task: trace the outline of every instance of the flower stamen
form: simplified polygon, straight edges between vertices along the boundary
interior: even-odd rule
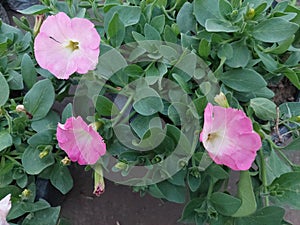
[[[78,47],[79,43],[80,42],[70,40],[68,45],[65,47],[71,49],[72,52],[79,49],[79,45]]]

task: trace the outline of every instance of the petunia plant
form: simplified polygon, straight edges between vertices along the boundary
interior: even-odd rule
[[[26,17],[13,19],[18,28],[2,23],[0,31],[0,181],[0,203],[6,204],[4,210],[0,209],[0,219],[11,224],[52,225],[64,223],[59,217],[60,207],[40,192],[40,182],[48,182],[62,194],[69,192],[73,185],[69,164],[76,163],[94,171],[94,195],[99,196],[105,193],[104,177],[118,184],[132,186],[133,191],[180,204],[186,204],[179,223],[204,224],[290,224],[285,217],[285,206],[300,210],[300,167],[293,159],[286,156],[287,151],[297,153],[300,148],[299,134],[300,44],[299,40],[300,10],[294,1],[252,0],[132,0],[122,1],[72,0],[66,1],[42,0],[41,4],[25,9],[21,13],[35,16],[35,24],[31,26]],[[294,94],[282,102],[275,101],[274,86],[280,86],[284,81],[294,90]]]

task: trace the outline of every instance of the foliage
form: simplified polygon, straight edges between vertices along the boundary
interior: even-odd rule
[[[72,179],[67,168],[62,162],[64,154],[57,146],[55,131],[58,122],[64,123],[72,114],[71,105],[67,105],[61,116],[54,110],[54,105],[70,95],[69,89],[73,85],[78,85],[73,101],[73,114],[86,116],[89,121],[100,124],[99,132],[105,140],[109,154],[101,159],[105,177],[119,183],[132,185],[134,190],[173,202],[186,204],[180,221],[184,223],[205,224],[285,224],[283,206],[288,205],[299,210],[299,166],[290,161],[285,155],[285,151],[300,151],[299,126],[300,102],[291,102],[276,106],[271,99],[275,95],[268,85],[277,83],[283,78],[288,79],[298,90],[300,73],[299,34],[300,17],[299,8],[286,0],[274,5],[272,0],[230,0],[195,0],[191,1],[173,0],[129,0],[125,1],[109,0],[102,2],[94,0],[70,1],[42,0],[43,5],[34,6],[23,11],[24,14],[53,14],[62,11],[73,17],[85,17],[92,21],[101,36],[99,63],[96,70],[84,75],[75,74],[68,80],[58,80],[51,74],[37,65],[33,53],[33,44],[34,33],[25,18],[14,22],[26,32],[1,23],[0,64],[0,141],[1,171],[0,198],[11,192],[13,197],[13,207],[8,217],[10,221],[23,224],[56,224],[60,207],[52,207],[43,199],[35,199],[35,182],[37,178],[49,179],[52,184],[65,195],[72,187]],[[228,187],[232,173],[227,167],[213,163],[198,140],[203,122],[203,112],[207,102],[213,102],[213,97],[221,91],[224,93],[231,107],[242,109],[252,121],[255,131],[262,137],[263,145],[250,171],[239,171],[238,191],[235,195]],[[285,146],[277,146],[275,131],[285,127],[288,131],[279,137],[290,135],[293,141]],[[16,105],[24,105],[26,111],[16,112]],[[91,107],[86,107],[86,102],[92,102]],[[122,178],[115,179],[116,174]],[[63,175],[60,180],[58,173]]]

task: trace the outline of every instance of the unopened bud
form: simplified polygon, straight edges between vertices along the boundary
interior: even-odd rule
[[[31,195],[31,191],[27,189],[24,189],[21,194],[20,196],[22,200],[27,200]]]
[[[97,164],[94,169],[94,189],[93,194],[94,194],[98,197],[102,194],[104,193],[105,189],[105,183],[104,181],[102,168],[100,164]]]
[[[89,125],[96,131],[100,128],[102,124],[99,122],[94,122]]]
[[[44,19],[44,15],[36,15],[35,20],[34,28],[33,29],[33,33],[34,37],[39,33],[40,29],[41,26]]]
[[[113,166],[119,170],[125,170],[127,168],[127,164],[123,162],[119,162]]]
[[[255,9],[254,8],[250,8],[246,14],[245,18],[249,20],[251,20],[255,15]]]
[[[223,94],[225,93],[220,92],[220,94],[219,94],[214,97],[214,101],[220,106],[227,108],[229,107],[229,104],[225,95]]]
[[[49,151],[47,150],[45,150],[39,153],[39,158],[41,158],[41,159],[45,157],[49,154]]]
[[[71,164],[71,160],[66,156],[65,155],[64,159],[61,160],[61,163],[66,166]]]
[[[26,112],[26,110],[24,106],[25,105],[17,105],[16,107],[16,111],[19,112]]]
[[[45,157],[49,154],[50,150],[51,152],[53,147],[51,145],[47,145],[43,150],[44,151],[40,152],[39,156],[41,159]]]

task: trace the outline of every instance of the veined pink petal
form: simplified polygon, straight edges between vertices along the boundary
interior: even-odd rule
[[[61,47],[61,44],[49,38],[45,34],[41,33],[35,38],[35,56],[37,61],[42,68],[46,68],[55,76],[60,79],[68,79],[70,75],[76,71],[77,67],[76,62],[69,59],[72,57],[72,53],[69,49]],[[49,45],[51,47],[49,50]]]
[[[245,170],[249,169],[256,156],[256,152],[261,146],[261,140],[258,134],[253,131],[252,122],[243,111],[230,108],[225,108],[218,106],[214,106],[209,103],[206,108],[204,114],[204,126],[200,136],[200,140],[212,159],[218,164],[222,164],[227,166],[234,170]]]
[[[9,211],[11,208],[11,194],[8,194],[7,196],[3,198],[0,202],[0,225],[9,225],[9,224],[6,219],[7,215],[8,215]]]
[[[71,161],[76,161],[81,165],[88,165],[95,164],[100,157],[105,154],[106,150],[106,146],[104,142],[102,137],[90,126],[89,126],[83,121],[81,117],[76,118],[72,117],[68,118],[65,124],[58,124],[56,136],[57,136],[58,143],[61,149],[63,149],[67,154]]]
[[[100,37],[93,24],[89,20],[82,18],[76,18],[70,19],[66,14],[61,12],[53,16],[48,17],[41,26],[40,31],[36,37],[34,43],[34,51],[37,62],[41,67],[50,71],[55,76],[60,79],[67,79],[75,72],[82,74],[86,73],[90,70],[94,70],[98,62],[99,53]]]
[[[93,23],[86,19],[76,18],[71,19],[71,24],[73,32],[73,37],[74,39],[79,41],[81,46],[86,49],[87,48],[92,49],[94,50],[99,48],[100,42],[100,37],[98,33],[94,27]]]
[[[72,32],[71,25],[71,20],[65,13],[61,12],[60,13],[47,17],[47,19],[43,22],[41,27],[40,29],[40,33],[43,33],[49,37],[51,37],[57,41],[61,43],[65,40],[69,38],[70,33]]]

